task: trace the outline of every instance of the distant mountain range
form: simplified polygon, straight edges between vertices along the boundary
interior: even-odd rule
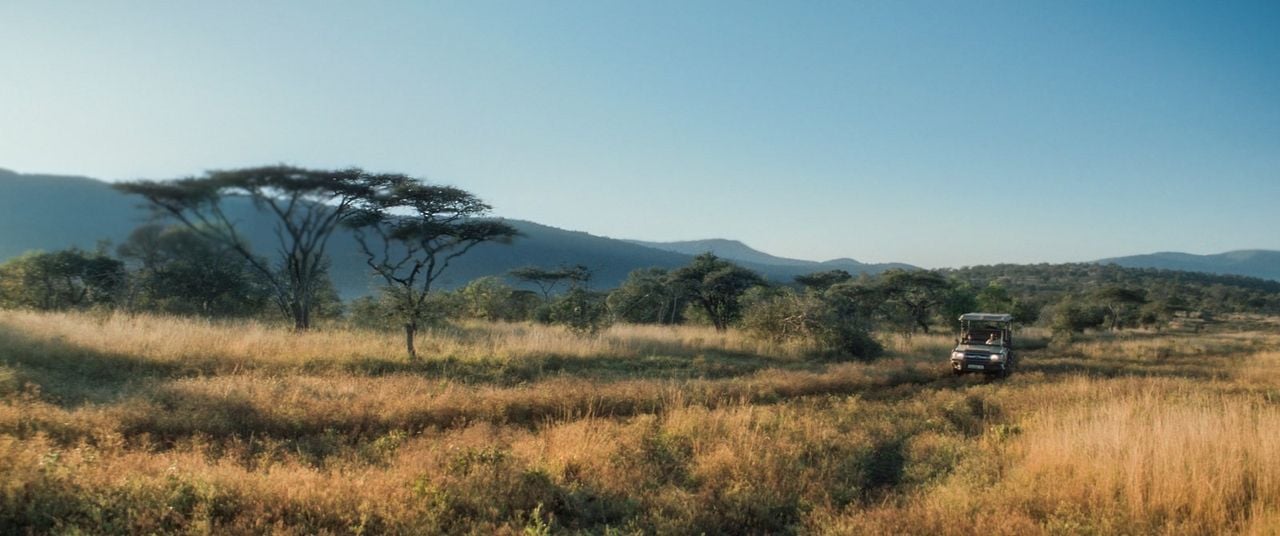
[[[760,266],[789,267],[804,267],[804,273],[831,270],[844,270],[854,274],[870,272],[876,273],[895,268],[912,269],[917,267],[901,263],[868,264],[847,258],[836,259],[822,262],[779,257],[756,250],[737,240],[721,239],[707,239],[703,240],[664,242],[653,242],[637,240],[628,240],[628,242],[657,249],[690,255],[696,255],[709,252],[721,257]]]
[[[583,264],[594,270],[593,288],[613,288],[632,270],[649,267],[671,268],[687,264],[694,255],[708,251],[757,271],[774,281],[788,282],[797,275],[840,268],[853,274],[878,273],[891,268],[915,268],[901,263],[870,264],[842,258],[823,262],[778,257],[753,249],[737,240],[717,239],[674,242],[652,242],[616,239],[550,227],[527,221],[506,220],[522,233],[511,245],[483,244],[456,261],[439,283],[450,289],[482,276],[506,274],[511,269],[527,265],[550,266]],[[0,261],[30,250],[54,250],[75,246],[92,250],[102,239],[119,245],[135,227],[147,221],[148,214],[140,199],[117,192],[106,182],[80,177],[20,174],[0,168]],[[1169,252],[1096,261],[1131,267],[1146,267],[1241,275],[1280,280],[1280,252],[1255,250],[1200,256]],[[331,274],[342,295],[348,298],[368,293],[374,284],[350,234],[340,233],[333,237],[329,249],[333,262]],[[227,210],[242,226],[256,251],[270,251],[274,239],[269,222],[246,202],[230,203]]]
[[[1114,264],[1125,267],[1148,268],[1221,274],[1240,275],[1280,281],[1280,251],[1268,250],[1237,250],[1218,254],[1200,255],[1176,252],[1165,252],[1103,259],[1095,262],[1102,264]]]

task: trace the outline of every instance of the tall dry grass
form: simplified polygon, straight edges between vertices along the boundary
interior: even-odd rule
[[[96,314],[2,311],[3,324],[9,329],[36,339],[161,362],[195,362],[232,370],[268,366],[290,367],[306,363],[336,365],[373,357],[399,359],[403,354],[402,342],[395,334],[355,329],[320,329],[298,334],[283,326],[251,321],[211,321],[193,318],[119,313]],[[668,326],[614,325],[598,336],[579,336],[561,327],[532,324],[486,323],[477,321],[446,328],[425,329],[418,339],[419,351],[427,359],[520,359],[552,356],[586,359],[708,352],[734,353],[798,359],[807,349],[801,345],[776,344],[752,338],[737,330],[722,332],[703,326]]]
[[[1234,362],[1221,362],[1230,378],[1212,380],[1142,375],[1113,378],[1075,374],[1056,383],[1031,385],[996,396],[1005,411],[1022,417],[988,429],[964,462],[940,485],[905,496],[894,504],[822,515],[813,520],[819,532],[843,534],[888,533],[939,534],[1280,534],[1280,362],[1280,354],[1274,351],[1234,357]],[[1150,342],[1129,342],[1129,350],[1151,348]],[[1258,334],[1257,338],[1273,340],[1271,334]],[[1186,342],[1210,340],[1201,335]]]
[[[1138,393],[1099,405],[1040,415],[1027,424],[1028,432],[1013,453],[1021,459],[1007,481],[1003,496],[1029,512],[1053,514],[1068,504],[1104,529],[1117,528],[1149,533],[1207,534],[1277,526],[1276,508],[1280,506],[1280,406],[1246,398],[1208,397],[1202,400],[1171,401],[1157,392]]]
[[[543,326],[474,323],[426,333],[422,363],[406,363],[395,335],[334,328],[303,334],[250,322],[217,323],[149,316],[50,314],[0,311],[0,533],[535,533],[544,529],[573,533],[850,533],[854,534],[1275,533],[1280,492],[1280,414],[1280,337],[1271,331],[1186,334],[1098,334],[1068,347],[1029,345],[1021,371],[1005,381],[951,377],[945,363],[951,335],[882,336],[890,355],[876,362],[835,364],[807,358],[804,347],[768,345],[740,334],[693,327],[615,326],[599,337],[581,337]]]

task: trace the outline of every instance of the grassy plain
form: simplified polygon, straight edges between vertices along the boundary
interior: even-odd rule
[[[469,324],[423,334],[420,363],[405,362],[395,335],[334,327],[304,334],[251,322],[218,323],[165,317],[0,311],[0,533],[489,533],[1144,534],[1280,534],[1280,325],[1269,319],[1239,319],[1204,332],[1094,334],[1069,345],[1049,345],[1041,332],[1025,331],[1022,369],[1009,379],[953,378],[945,366],[950,336],[886,337],[889,356],[870,363],[830,363],[806,357],[806,348],[759,343],[742,334],[692,327],[616,326],[598,337],[579,337],[557,328],[519,324]]]

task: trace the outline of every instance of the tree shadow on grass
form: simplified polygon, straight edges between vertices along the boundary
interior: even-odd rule
[[[864,499],[869,500],[875,497],[881,496],[897,487],[903,479],[906,464],[905,439],[901,438],[878,441],[867,455],[863,469],[864,493]]]
[[[59,337],[49,338],[33,337],[8,325],[0,324],[0,363],[14,369],[18,386],[32,384],[38,387],[41,399],[66,408],[72,408],[91,403],[110,403],[134,394],[157,380],[196,376],[210,372],[196,363],[188,364],[150,360],[124,354],[103,352],[72,344]]]
[[[344,372],[368,376],[381,376],[395,374],[412,374],[469,384],[490,384],[498,386],[519,385],[550,378],[567,376],[604,381],[644,379],[726,379],[750,375],[767,369],[818,370],[825,365],[817,361],[779,359],[774,357],[728,352],[706,352],[693,355],[603,356],[589,357],[554,355],[513,359],[501,358],[484,358],[428,357],[412,362],[397,358],[369,357],[346,362],[340,367]],[[310,372],[321,372],[332,367],[326,363],[315,363]]]
[[[1046,357],[1044,358],[1024,361],[1020,366],[1022,371],[1043,373],[1047,377],[1058,377],[1066,375],[1099,377],[1103,378],[1140,377],[1181,378],[1204,380],[1222,379],[1230,376],[1231,364],[1213,358],[1195,359],[1183,359],[1154,361],[1118,358],[1093,359],[1076,357]]]
[[[1200,380],[1222,379],[1229,376],[1231,363],[1216,357],[1184,357],[1155,360],[1130,358],[1121,356],[1098,358],[1088,358],[1075,355],[1055,355],[1045,352],[1022,358],[1012,377],[1018,377],[1023,373],[1038,373],[1044,382],[1056,381],[1069,376],[1082,376],[1102,378],[1143,377],[1195,379]]]

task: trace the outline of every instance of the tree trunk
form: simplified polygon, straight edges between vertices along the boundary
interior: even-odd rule
[[[721,314],[721,309],[714,303],[703,299],[701,302],[702,307],[712,322],[714,327],[717,332],[722,332],[727,331],[727,319]]]
[[[309,329],[310,325],[309,310],[301,303],[295,301],[290,307],[295,324],[295,331],[305,331]]]
[[[406,348],[409,360],[414,362],[417,358],[414,339],[417,327],[416,322],[411,321],[404,324],[405,338]]]

